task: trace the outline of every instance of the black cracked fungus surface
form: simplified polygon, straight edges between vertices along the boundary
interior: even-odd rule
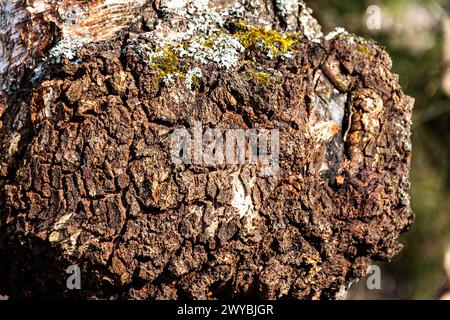
[[[197,91],[187,89],[182,78],[169,86],[161,86],[144,57],[118,40],[86,45],[78,54],[79,62],[64,60],[59,65],[50,65],[43,79],[31,89],[29,97],[17,92],[3,113],[0,131],[0,211],[0,286],[10,298],[73,296],[105,298],[198,299],[241,297],[315,299],[333,299],[346,284],[363,276],[372,261],[389,260],[400,250],[399,235],[408,229],[413,219],[407,196],[410,159],[409,135],[412,100],[403,94],[396,78],[391,72],[388,55],[371,42],[367,44],[371,57],[363,53],[342,37],[320,44],[299,40],[295,56],[290,60],[255,58],[261,66],[274,68],[282,73],[281,81],[264,85],[250,81],[244,69],[223,72],[211,64],[198,66],[203,74]],[[177,128],[191,126],[193,120],[201,121],[205,128],[276,128],[280,130],[280,169],[276,175],[261,178],[255,165],[210,167],[195,165],[174,166],[170,157],[170,134]],[[318,142],[310,131],[315,99],[320,95],[314,81],[318,72],[347,98],[343,130],[329,142]],[[66,267],[76,263],[82,267],[83,291],[71,292],[65,289]],[[243,218],[232,204],[237,188],[251,198],[255,219]],[[16,149],[6,138],[13,130],[21,135]],[[382,103],[379,110],[366,101]],[[324,165],[330,169],[324,173],[320,170]]]

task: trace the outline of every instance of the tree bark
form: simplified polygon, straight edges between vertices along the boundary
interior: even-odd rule
[[[1,7],[3,32],[0,36],[3,60],[0,135],[0,271],[0,293],[15,297],[79,296],[88,298],[199,299],[242,297],[316,299],[342,298],[350,283],[363,277],[374,260],[389,260],[402,249],[397,237],[408,229],[413,219],[407,192],[411,152],[410,133],[412,99],[404,95],[391,68],[391,58],[377,44],[339,30],[324,37],[307,7],[295,1],[263,1],[251,2],[225,1],[4,1]],[[177,163],[173,158],[173,134],[181,129],[192,137],[200,121],[202,133],[213,127],[221,132],[231,129],[258,132],[279,130],[278,169],[265,174],[261,163]],[[82,269],[82,290],[69,290],[66,286],[66,267],[76,264]],[[203,151],[211,144],[203,141]]]

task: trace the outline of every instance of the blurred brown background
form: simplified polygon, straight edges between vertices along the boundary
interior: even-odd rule
[[[411,201],[416,217],[416,221],[411,231],[402,238],[405,248],[390,264],[381,264],[381,290],[367,290],[365,280],[351,287],[350,298],[355,299],[435,299],[448,289],[448,281],[444,269],[444,255],[450,248],[450,73],[450,1],[426,0],[391,0],[379,1],[353,0],[347,1],[311,0],[306,2],[314,11],[314,15],[322,25],[325,35],[339,25],[349,32],[373,39],[386,48],[394,61],[393,69],[400,77],[400,81],[405,92],[416,99],[413,120],[413,159],[411,175]]]

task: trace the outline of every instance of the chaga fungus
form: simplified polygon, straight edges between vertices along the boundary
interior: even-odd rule
[[[68,297],[132,299],[206,299],[239,297],[317,299],[339,299],[350,283],[364,276],[371,264],[394,257],[402,248],[397,239],[414,221],[407,192],[411,152],[410,129],[413,100],[402,93],[388,54],[376,44],[340,31],[325,37],[303,2],[259,0],[255,2],[213,1],[187,1],[183,7],[175,7],[174,1],[93,1],[84,3],[84,12],[70,24],[62,18],[53,20],[31,19],[20,25],[35,36],[44,29],[50,36],[37,45],[28,40],[29,49],[19,53],[37,72],[28,71],[16,64],[1,70],[3,84],[0,102],[0,293],[12,297]],[[252,163],[207,165],[196,162],[176,164],[173,160],[171,136],[178,129],[193,134],[196,122],[204,132],[214,128],[221,132],[231,129],[246,131],[279,130],[278,170],[263,175],[260,166]],[[68,290],[66,269],[72,265],[80,266],[82,290]],[[89,20],[103,12],[107,26],[117,22],[115,34]],[[50,5],[41,14],[50,18],[60,13]],[[81,1],[64,1],[65,8],[79,7]],[[9,79],[14,76],[19,89],[11,90]],[[21,38],[8,39],[21,45]],[[107,19],[122,14],[124,19]],[[42,63],[44,52],[51,52]]]

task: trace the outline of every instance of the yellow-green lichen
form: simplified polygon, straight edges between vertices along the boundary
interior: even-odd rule
[[[369,49],[365,46],[361,44],[359,44],[356,49],[367,57],[368,57],[371,62],[374,58],[374,57]]]
[[[248,50],[257,49],[262,47],[270,56],[276,57],[284,53],[291,51],[299,36],[297,33],[290,33],[282,34],[274,30],[268,30],[262,27],[256,27],[247,25],[241,22],[239,22],[234,24],[234,32],[231,34],[238,39],[244,48]]]
[[[305,258],[305,263],[311,267],[309,271],[305,280],[305,282],[311,284],[315,284],[314,280],[317,274],[321,271],[322,267],[321,266],[322,260],[319,254],[317,253],[313,253],[312,255]]]
[[[262,68],[261,66],[257,65],[253,62],[245,61],[245,72],[247,76],[246,79],[247,81],[251,81],[259,85],[264,86],[275,85],[281,83],[282,76],[280,72],[271,68]]]
[[[173,75],[178,75],[183,77],[185,73],[182,64],[181,60],[178,54],[174,50],[174,46],[166,46],[162,47],[156,56],[152,58],[151,64],[151,68],[157,72],[159,81],[167,77]]]
[[[192,84],[191,86],[193,91],[197,91],[197,93],[200,89],[200,80],[198,76],[194,75],[191,80]]]
[[[212,48],[214,44],[213,40],[210,38],[206,39],[202,44],[204,46],[208,48]]]
[[[250,76],[245,80],[249,81],[253,80],[262,85],[268,85],[270,81],[271,75],[270,73],[265,72],[261,72],[252,70],[248,70],[247,73]]]

